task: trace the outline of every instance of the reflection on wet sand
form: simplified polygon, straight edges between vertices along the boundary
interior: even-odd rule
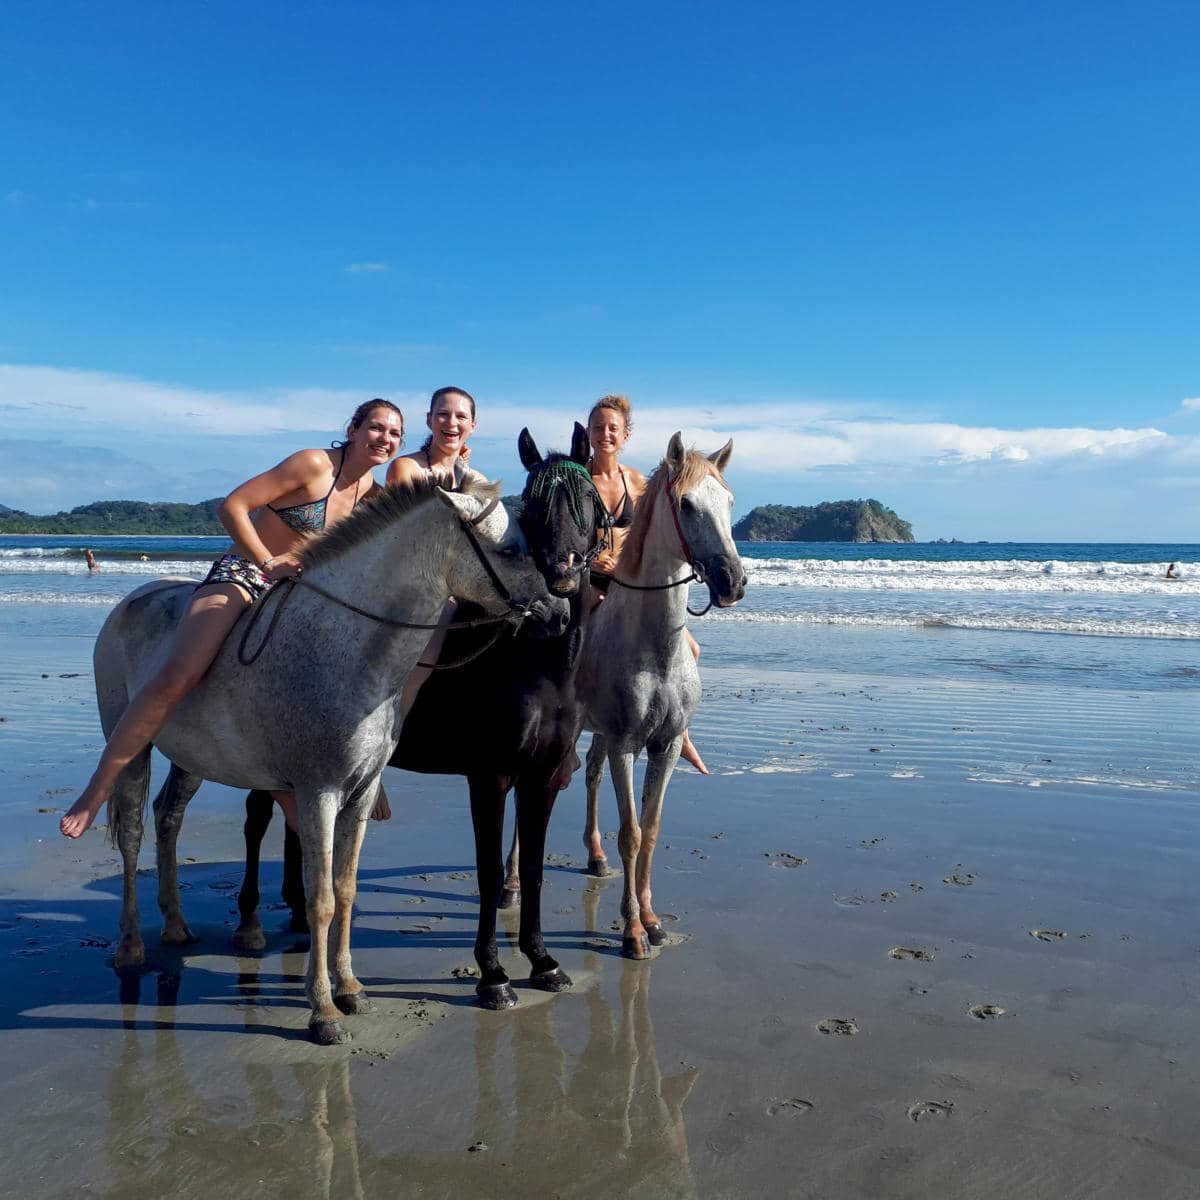
[[[689,1164],[683,1106],[700,1072],[690,1069],[664,1080],[657,1057],[649,995],[652,965],[589,952],[584,957],[584,971],[601,975],[601,983],[581,997],[587,1011],[587,1040],[582,1051],[572,1059],[558,1033],[565,1022],[579,1019],[579,1003],[545,1003],[500,1014],[476,1013],[474,1060],[477,1089],[473,1119],[467,1135],[477,1150],[463,1154],[464,1144],[445,1151],[419,1152],[392,1157],[386,1178],[435,1197],[528,1195],[566,1197],[624,1196],[691,1197],[698,1194]],[[619,964],[620,1011],[615,1014],[602,989],[604,969]],[[584,895],[586,932],[594,932],[602,886],[589,886]]]
[[[230,1063],[197,1063],[190,1058],[204,1047],[186,1029],[179,1035],[169,1017],[179,991],[178,973],[125,977],[120,985],[126,1040],[109,1082],[111,1187],[103,1195],[122,1200],[135,1196],[207,1197],[252,1194],[263,1197],[362,1197],[358,1139],[348,1059],[343,1055],[323,1063],[242,1064],[238,1089],[239,1068]],[[247,1030],[263,1024],[266,1003],[258,959],[239,959],[238,989]],[[154,986],[158,1011],[149,1026],[138,1006],[142,989]],[[303,955],[283,956],[297,960],[290,967],[302,979]]]
[[[468,1012],[443,1026],[445,1069],[409,1062],[399,1053],[374,1072],[339,1049],[313,1060],[287,1062],[287,1049],[276,1062],[235,1064],[206,1057],[205,1035],[176,1030],[170,1018],[179,976],[145,976],[124,986],[126,1040],[109,1082],[111,1197],[168,1195],[182,1199],[244,1193],[283,1198],[417,1195],[434,1197],[595,1196],[598,1187],[611,1196],[689,1197],[698,1194],[688,1161],[683,1106],[699,1072],[689,1069],[664,1080],[657,1057],[649,995],[652,965],[589,952],[586,965],[602,982],[571,1003],[551,1000],[509,1013]],[[302,955],[283,955],[283,975],[261,975],[260,959],[240,959],[237,985],[246,1029],[277,1018],[261,1011],[302,967]],[[156,987],[159,1008],[151,1020],[136,1006],[138,988]],[[619,965],[619,1012],[602,991],[604,972]],[[584,898],[587,930],[593,932],[601,887],[589,888]],[[563,1047],[580,1042],[577,1031],[564,1023],[587,1019],[587,1042],[576,1056]],[[359,1129],[355,1099],[372,1120],[369,1139]],[[419,1065],[439,1084],[418,1088]]]

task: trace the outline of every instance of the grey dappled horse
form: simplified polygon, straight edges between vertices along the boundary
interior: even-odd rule
[[[477,602],[490,615],[517,622],[532,614],[556,633],[567,625],[567,602],[550,597],[516,520],[498,500],[499,485],[470,485],[460,494],[427,484],[383,490],[302,548],[303,577],[277,587],[243,616],[207,674],[178,707],[154,743],[183,775],[168,802],[155,804],[163,940],[177,945],[193,940],[181,913],[175,844],[185,805],[204,778],[236,787],[295,791],[306,878],[311,945],[306,981],[312,1038],[323,1045],[348,1040],[339,1017],[371,1008],[351,967],[350,924],[362,836],[384,766],[400,732],[400,688],[420,655],[449,595]],[[194,587],[191,582],[161,581],[141,587],[118,604],[100,632],[95,651],[97,693],[103,729],[108,736],[132,696],[157,670]],[[108,824],[124,858],[124,900],[116,968],[138,967],[145,957],[136,898],[137,861],[150,773],[149,748],[124,771],[110,801]]]
[[[732,452],[732,440],[710,456],[686,450],[677,432],[642,496],[605,600],[591,616],[579,669],[578,690],[583,703],[583,725],[594,732],[586,767],[588,814],[584,843],[599,848],[598,799],[606,755],[612,771],[620,815],[619,847],[625,872],[622,911],[625,921],[622,948],[626,957],[644,958],[647,941],[658,946],[666,939],[651,903],[650,877],[665,791],[701,695],[699,670],[686,641],[687,583],[693,579],[708,585],[711,606],[730,607],[745,595],[746,576],[731,536],[732,493],[722,476]],[[633,787],[633,764],[643,747],[648,755],[639,825]],[[589,868],[602,875],[608,867],[602,852],[592,853]]]

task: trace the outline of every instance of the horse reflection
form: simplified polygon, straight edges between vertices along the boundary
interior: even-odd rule
[[[178,992],[179,974],[165,972],[153,977],[158,1010],[152,1017],[138,1004],[150,975],[122,979],[125,1033],[119,1060],[114,1064],[108,1090],[111,1182],[102,1195],[121,1200],[134,1196],[171,1196],[177,1200],[252,1193],[263,1198],[317,1197],[361,1200],[363,1193],[349,1060],[288,1063],[243,1063],[243,1089],[230,1088],[233,1064],[206,1058],[204,1035],[181,1038],[170,1016]],[[295,989],[304,983],[304,955],[284,955],[284,977],[261,978],[258,959],[240,959],[237,986],[245,1026],[275,1028],[268,1006],[290,977]]]

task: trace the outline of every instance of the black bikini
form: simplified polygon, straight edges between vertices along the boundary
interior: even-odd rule
[[[633,523],[634,506],[628,490],[626,478],[623,471],[619,469],[624,491],[624,498],[619,507],[619,512],[615,514],[606,508],[610,523],[612,529],[626,529]],[[590,573],[590,581],[594,589],[604,594],[608,591],[612,578],[611,573],[592,569]]]

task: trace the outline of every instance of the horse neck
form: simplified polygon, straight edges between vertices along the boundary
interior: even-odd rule
[[[429,502],[415,508],[337,556],[310,569],[304,577],[335,596],[369,612],[394,621],[430,624],[436,621],[449,594],[445,569],[450,546],[448,514],[440,504]]]
[[[657,496],[646,534],[642,555],[636,571],[624,572],[618,567],[618,577],[643,587],[651,587],[657,590],[641,591],[620,588],[627,605],[639,611],[644,622],[660,622],[668,630],[674,630],[682,625],[687,603],[687,585],[683,582],[693,571],[686,558],[672,514],[670,497],[664,491]],[[676,584],[671,587],[662,587],[666,584]]]

